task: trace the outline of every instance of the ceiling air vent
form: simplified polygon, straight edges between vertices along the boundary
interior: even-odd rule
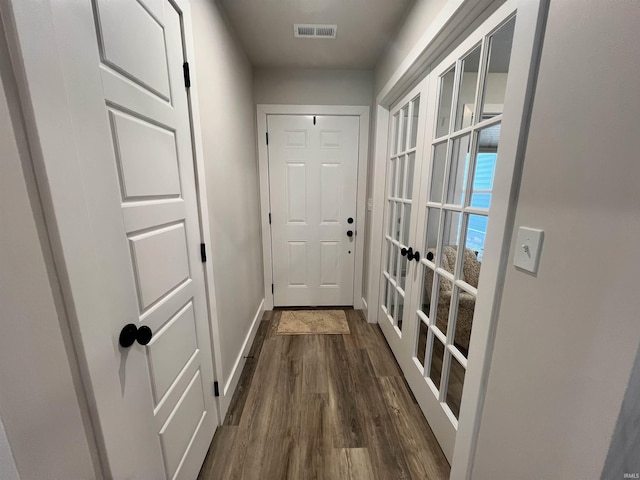
[[[307,24],[294,24],[294,36],[298,38],[314,38],[335,39],[336,37],[337,25],[329,25]]]

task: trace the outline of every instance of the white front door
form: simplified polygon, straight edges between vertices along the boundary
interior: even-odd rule
[[[60,59],[69,109],[60,113],[60,125],[45,124],[45,104],[58,101],[52,98],[38,101],[38,81],[55,82],[61,79],[41,79],[30,69],[40,61],[30,48],[40,40],[29,24],[28,13],[15,1],[17,30],[22,42],[30,93],[34,99],[35,121],[45,142],[47,132],[71,130],[76,161],[44,155],[43,181],[48,185],[63,257],[60,267],[68,283],[65,301],[77,324],[77,349],[86,364],[85,378],[107,478],[121,479],[195,479],[218,423],[213,388],[213,366],[204,282],[188,95],[183,76],[183,19],[174,2],[163,0],[93,1],[52,3],[52,17],[59,38],[49,55]]]
[[[305,306],[352,305],[355,256],[357,177],[359,133],[359,118],[355,116],[323,116],[267,115],[268,142],[274,300],[274,306]]]

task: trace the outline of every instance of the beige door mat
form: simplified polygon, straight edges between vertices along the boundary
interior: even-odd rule
[[[350,334],[350,332],[345,313],[343,310],[287,310],[282,312],[277,331],[277,335],[329,334]]]

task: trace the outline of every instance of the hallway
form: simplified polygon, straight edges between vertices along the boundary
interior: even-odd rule
[[[234,479],[304,479],[308,478],[345,479],[446,479],[449,474],[449,466],[426,421],[405,383],[400,370],[378,326],[364,322],[361,311],[347,309],[346,313],[351,335],[307,335],[277,336],[276,329],[282,311],[265,312],[223,426],[219,427],[199,476],[199,480]]]

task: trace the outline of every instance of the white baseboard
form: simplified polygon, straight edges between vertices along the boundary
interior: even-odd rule
[[[237,386],[243,369],[246,362],[246,357],[250,350],[254,340],[264,312],[265,300],[262,299],[251,325],[250,329],[246,337],[241,350],[239,353],[229,378],[225,384],[220,399],[220,406],[221,410],[220,414],[221,420],[223,422],[227,412],[232,398]]]

